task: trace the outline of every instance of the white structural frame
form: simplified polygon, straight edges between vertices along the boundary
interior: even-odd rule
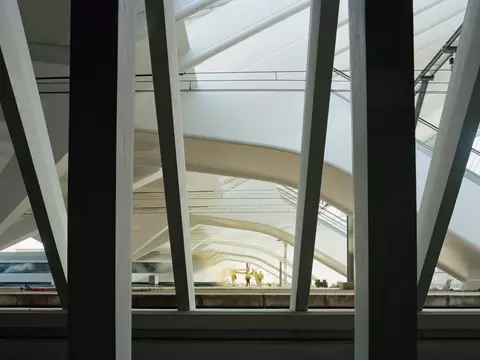
[[[151,238],[147,243],[132,254],[132,258],[137,259],[147,255],[151,252],[154,251],[169,241],[169,236],[168,225],[154,237]],[[200,225],[190,225],[190,233],[198,227]],[[192,249],[193,251],[193,246]]]
[[[203,225],[226,228],[236,229],[260,233],[271,236],[283,242],[287,245],[294,246],[294,237],[290,233],[272,226],[260,223],[247,221],[216,217],[202,215],[190,214],[191,231],[197,227]],[[343,264],[321,251],[314,249],[314,259],[320,263],[328,267],[342,275],[347,277],[347,267]],[[133,254],[133,258],[137,259],[147,255],[167,242],[168,231],[165,228],[161,233]]]
[[[291,301],[290,306],[291,311],[307,311],[311,284],[311,273],[313,264],[321,187],[323,164],[330,99],[330,95],[339,10],[339,0],[322,0],[312,2],[311,11],[307,71],[307,76],[302,134],[302,142],[295,238]]]
[[[238,220],[200,215],[192,215],[191,220],[196,224],[237,229],[262,233],[273,237],[293,247],[295,243],[294,236],[287,232],[269,225],[254,222]],[[321,251],[314,249],[314,259],[342,275],[346,276],[347,272],[347,269],[345,265],[329,256]]]
[[[4,233],[0,235],[0,251],[31,237],[35,238],[41,241],[39,235],[37,226],[33,214],[31,215],[25,216],[7,229]]]
[[[194,253],[195,256],[200,257],[206,257],[214,261],[214,265],[221,261],[216,261],[217,257],[221,257],[225,260],[225,255],[232,261],[238,262],[242,261],[246,261],[251,263],[257,266],[271,274],[273,276],[278,278],[281,273],[281,268],[255,255],[238,253],[218,250],[211,252],[200,252]],[[160,252],[154,255],[155,261],[165,263],[169,263],[171,258],[171,253],[167,252]],[[237,247],[243,248],[247,248],[247,245],[241,244]],[[139,262],[146,261],[154,261],[146,258]],[[269,267],[275,271],[268,270],[268,267]],[[160,260],[160,256],[165,257]],[[288,278],[292,278],[288,274]],[[263,263],[263,266],[258,264]],[[255,261],[250,261],[253,259]],[[277,273],[273,272],[276,271]]]
[[[140,189],[140,188],[153,182],[162,178],[163,176],[163,172],[161,168],[159,170],[148,176],[140,180],[135,182],[133,185],[133,189],[134,191]]]
[[[17,157],[13,156],[0,173],[0,198],[3,200],[0,209],[0,237],[4,237],[12,226],[18,227],[18,223],[21,216],[29,209],[30,205],[27,193],[25,187],[19,184],[19,179],[22,177]],[[68,109],[64,117],[55,115],[49,116],[45,113],[47,127],[57,173],[59,179],[68,171],[68,123],[65,119],[68,115]]]
[[[37,61],[56,64],[69,65],[70,61],[70,45],[44,43],[30,42],[28,45],[31,56],[34,61]],[[175,18],[177,22],[181,22],[206,7],[214,4],[217,0],[193,0],[182,7],[176,9],[175,14]],[[143,0],[137,0],[136,2],[139,8],[135,20],[136,26],[135,30],[136,40],[143,39],[147,34],[146,30],[145,11],[141,3],[139,6],[138,3],[143,2]]]
[[[280,255],[261,246],[249,244],[244,243],[235,241],[225,241],[210,239],[208,239],[203,243],[217,245],[227,247],[233,247],[237,248],[254,250],[267,255],[279,261],[292,269],[293,264],[287,260],[284,262],[283,256]]]
[[[53,276],[63,307],[67,308],[67,214],[57,173],[48,131],[38,90],[32,63],[29,53],[27,41],[18,5],[17,0],[9,0],[0,2],[0,101],[16,155],[18,163],[32,208]]]
[[[476,136],[480,118],[480,1],[470,0],[468,4],[457,51],[456,58],[444,105],[436,141],[418,216],[418,300],[417,305],[419,309],[423,307],[448,229],[474,140]]]
[[[182,21],[198,12],[203,9],[214,4],[220,0],[193,0],[184,6],[175,10],[175,19],[178,23],[178,21]]]
[[[222,251],[215,251],[213,257],[212,255],[213,260],[216,256],[226,256],[232,259],[236,257],[242,259],[250,261],[252,259],[257,262],[262,263],[272,269],[277,271],[277,274],[273,273],[275,272],[270,272],[272,275],[280,279],[281,272],[280,267],[279,267],[260,257],[254,255],[248,254],[240,254],[232,252]]]
[[[218,253],[216,257],[214,257],[215,259],[215,265],[216,265],[224,261],[241,262],[245,261],[243,260],[239,260],[238,258],[243,258],[242,255],[237,255],[237,259],[233,257],[226,256],[225,257],[223,253]],[[266,272],[275,277],[278,277],[278,274],[276,274],[272,271],[260,263],[255,261],[251,261],[251,260],[252,259],[248,258],[247,259],[251,264],[256,266],[262,270]]]
[[[195,300],[190,239],[190,228],[188,212],[188,201],[185,177],[186,177],[184,147],[178,76],[177,50],[175,36],[175,19],[172,1],[146,0],[146,10],[154,92],[163,175],[169,232],[178,310],[183,311],[195,310]]]
[[[184,55],[179,61],[179,67],[180,71],[184,71],[199,64],[216,55],[247,39],[280,22],[304,10],[310,6],[310,0],[302,0],[266,18],[252,26],[249,27],[233,35],[218,43],[198,52],[191,50]]]
[[[190,216],[191,229],[196,226],[203,225],[251,231],[260,233],[274,237],[293,247],[294,245],[294,236],[287,232],[269,225],[255,222],[208,216],[191,214]],[[314,259],[342,275],[347,277],[347,267],[343,264],[321,251],[314,249]],[[149,251],[153,251],[164,244],[167,240],[160,235],[154,241],[155,246],[152,245],[148,247],[148,253],[146,249],[142,248],[142,252],[135,253],[135,258],[139,258],[148,254]],[[162,232],[162,236],[167,233]]]

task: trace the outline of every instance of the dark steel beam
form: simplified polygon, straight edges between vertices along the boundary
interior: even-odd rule
[[[413,83],[414,65],[413,0],[390,2],[387,6],[383,0],[349,0],[349,6],[352,83],[352,118],[355,242],[355,359],[383,360],[417,359],[416,297],[416,186],[414,88]],[[385,329],[395,329],[394,336]],[[395,123],[395,133],[391,132]]]
[[[134,21],[135,13],[133,1],[106,0],[94,4],[83,0],[71,0],[71,37],[70,94],[68,234],[69,238],[68,258],[69,262],[69,300],[68,322],[69,342],[69,360],[84,360],[92,357],[92,350],[104,360],[131,360],[131,245],[130,240],[132,204],[133,160],[134,52]],[[101,79],[102,86],[92,85],[92,79]],[[92,293],[97,300],[92,302]]]
[[[353,218],[352,216],[348,216],[347,221],[347,281],[350,282],[354,282],[354,223]]]

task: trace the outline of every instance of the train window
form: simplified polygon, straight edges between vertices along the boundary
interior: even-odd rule
[[[26,262],[24,263],[0,263],[0,273],[9,274],[24,273],[50,273],[51,271],[49,266],[47,262]],[[136,262],[132,264],[132,273],[144,274],[153,273],[160,273],[165,272],[165,264],[159,263],[140,262]]]
[[[160,263],[140,262],[136,262],[132,263],[132,273],[160,273],[166,271],[162,268],[164,268],[164,264]]]
[[[0,273],[8,273],[12,274],[21,273],[50,273],[50,269],[47,263],[0,263]]]
[[[51,271],[49,267],[48,263],[34,263],[34,272],[39,273],[50,273]]]

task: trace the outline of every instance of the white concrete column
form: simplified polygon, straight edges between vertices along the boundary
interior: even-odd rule
[[[10,226],[17,226],[20,217],[31,207],[28,197],[26,189],[23,183],[19,163],[17,157],[13,156],[0,173],[0,207],[0,237],[9,232]],[[68,147],[68,95],[56,95],[43,95],[42,102],[50,142],[56,167],[58,178],[60,178],[68,171],[68,161],[67,157]],[[52,103],[55,102],[54,107]]]
[[[19,9],[16,0],[0,1],[0,101],[17,159],[18,165],[13,160],[7,170],[9,175],[16,175],[19,167],[22,176],[53,276],[63,307],[67,308],[67,290],[66,286],[67,262],[67,215],[57,174],[52,149],[27,43]],[[12,198],[7,194],[5,211],[12,210],[15,206],[17,211],[7,214],[11,221],[19,217],[18,210],[26,206],[23,189],[11,181],[13,194]]]
[[[178,78],[177,50],[175,36],[175,17],[172,0],[159,1],[155,0],[146,0],[146,10],[150,49],[158,130],[162,163],[169,236],[171,249],[178,311],[187,311],[195,309],[195,301],[192,258],[190,240],[190,228],[188,210],[188,201],[185,177],[186,175],[180,97]]]
[[[308,305],[315,245],[323,164],[330,99],[331,82],[338,18],[339,0],[321,0],[312,2],[311,9],[306,87],[302,136],[301,162],[300,167],[295,239],[290,309],[294,311],[308,311]]]
[[[349,0],[350,35],[350,60],[352,76],[352,115],[355,253],[355,360],[417,359],[416,300],[416,187],[414,87],[413,0],[388,2],[377,0]]]

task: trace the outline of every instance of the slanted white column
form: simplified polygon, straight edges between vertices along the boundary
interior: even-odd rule
[[[311,275],[313,263],[320,194],[329,107],[333,63],[338,20],[339,0],[320,0],[312,2],[311,9],[306,87],[302,136],[301,163],[300,168],[295,239],[290,309],[294,311],[306,311],[308,307],[309,295],[312,279]]]
[[[175,36],[175,18],[172,0],[159,1],[155,0],[146,0],[146,10],[150,49],[155,102],[160,146],[168,224],[178,310],[183,311],[195,310],[195,300],[190,239],[190,228],[188,210],[188,201],[185,178],[186,174],[180,99],[178,76],[177,52]]]
[[[12,162],[8,174],[16,175],[19,167],[21,173],[54,279],[63,307],[67,308],[67,290],[66,286],[67,262],[67,216],[56,168],[44,115],[17,1],[13,0],[0,1],[0,104],[3,111],[17,159],[18,165]],[[18,195],[24,191],[12,183],[14,190],[13,207],[18,200],[25,203]]]
[[[416,296],[416,192],[414,87],[413,0],[386,2],[379,0],[349,0],[350,40],[350,60],[352,76],[352,116],[355,244],[355,360],[417,359]]]
[[[418,309],[423,307],[445,238],[469,157],[479,124],[480,116],[480,1],[471,0],[468,4],[466,11],[455,62],[442,113],[440,124],[418,216]]]

